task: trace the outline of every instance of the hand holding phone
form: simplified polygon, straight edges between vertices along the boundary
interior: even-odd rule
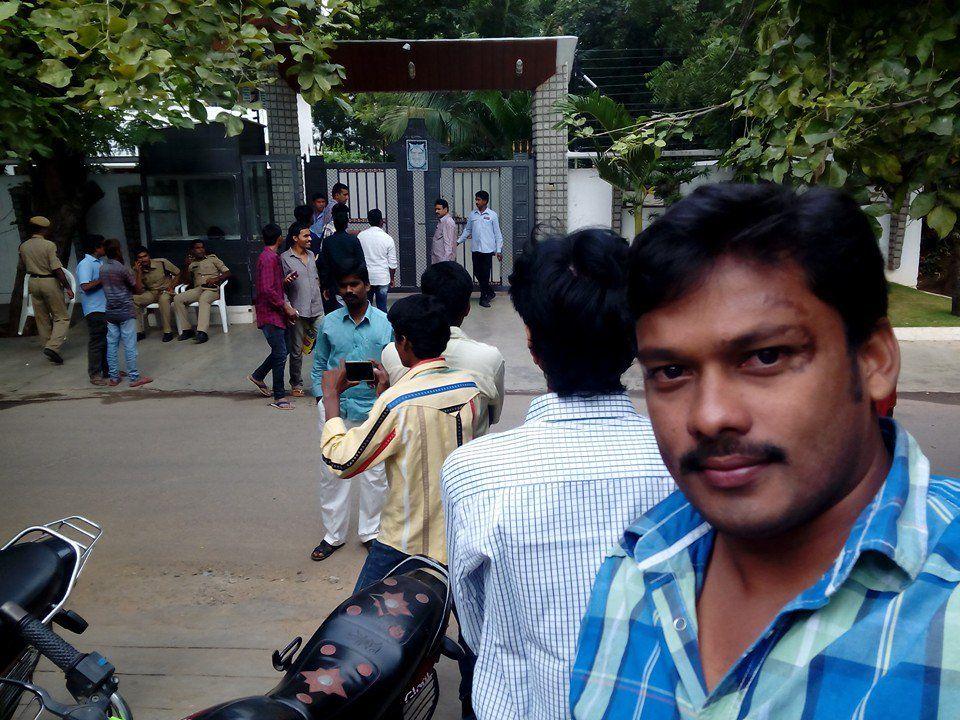
[[[351,382],[372,382],[376,380],[373,363],[370,361],[345,361],[345,379]]]

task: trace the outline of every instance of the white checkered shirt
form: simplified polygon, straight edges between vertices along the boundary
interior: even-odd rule
[[[662,462],[649,420],[638,413],[625,393],[588,398],[562,398],[549,393],[533,399],[522,427],[480,438],[456,450],[443,465],[441,481],[447,524],[449,569],[463,636],[478,655],[473,687],[473,701],[478,720],[566,720],[569,716],[569,687],[578,634],[595,576],[606,554],[619,541],[626,527],[676,488]]]

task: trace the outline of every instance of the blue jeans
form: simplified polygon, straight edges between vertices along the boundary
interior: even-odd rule
[[[252,374],[253,379],[263,382],[268,372],[272,372],[274,401],[279,401],[286,396],[284,384],[284,371],[287,357],[286,330],[274,325],[266,324],[261,329],[271,349],[271,353]]]
[[[387,312],[387,300],[390,287],[389,285],[382,285],[376,286],[371,286],[371,293],[372,293],[375,306],[383,312]]]
[[[140,375],[137,367],[136,322],[133,317],[119,324],[112,322],[107,322],[107,346],[106,350],[109,375],[111,379],[119,380],[120,376],[119,361],[119,343],[123,342],[125,364],[130,382],[139,379]]]

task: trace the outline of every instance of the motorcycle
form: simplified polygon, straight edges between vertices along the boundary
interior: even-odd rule
[[[333,720],[352,717],[367,720],[430,720],[439,702],[439,686],[435,666],[442,654],[459,662],[465,651],[446,635],[453,600],[445,567],[426,557],[415,556],[398,563],[383,579],[365,588],[337,606],[304,646],[301,636],[293,639],[284,649],[273,652],[272,664],[284,677],[266,694],[230,700],[193,714],[184,720]],[[6,668],[0,678],[0,720],[9,720],[24,693],[31,693],[42,709],[64,720],[132,720],[132,712],[119,694],[115,668],[97,652],[82,654],[51,630],[51,622],[77,633],[86,629],[86,621],[62,607],[101,530],[87,519],[74,517],[25,530],[0,551],[0,667]],[[30,682],[40,653],[62,670],[75,705],[60,704],[44,689]],[[86,545],[66,537],[62,529],[82,527]]]

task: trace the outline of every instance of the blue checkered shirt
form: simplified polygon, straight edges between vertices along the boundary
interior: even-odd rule
[[[569,681],[580,620],[586,609],[591,584],[606,553],[614,546],[629,523],[676,488],[661,460],[649,420],[639,415],[625,394],[585,398],[561,398],[552,393],[532,400],[524,425],[506,432],[482,437],[453,452],[443,467],[441,482],[447,525],[449,568],[462,634],[478,655],[473,688],[474,707],[479,720],[560,720],[568,718]]]
[[[960,717],[960,526],[960,482],[930,475],[929,463],[912,437],[890,420],[882,424],[887,445],[894,448],[893,462],[883,487],[860,515],[835,563],[819,580],[785,607],[710,693],[706,690],[699,654],[695,600],[701,588],[715,533],[678,491],[628,529],[620,548],[604,562],[596,581],[581,632],[571,688],[572,713],[577,720],[629,718],[633,720],[700,719],[838,720],[918,719],[943,720]]]

